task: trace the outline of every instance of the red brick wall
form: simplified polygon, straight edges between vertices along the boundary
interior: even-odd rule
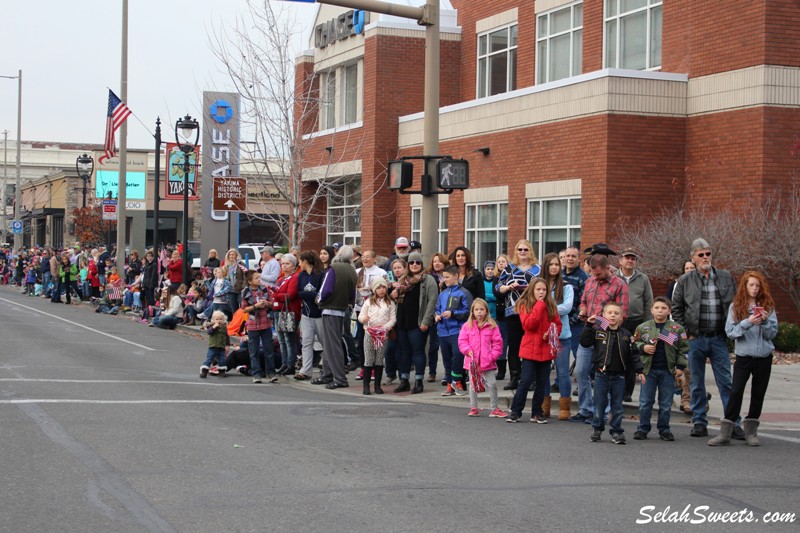
[[[604,31],[603,10],[604,2],[601,0],[585,0],[583,10],[583,67],[582,72],[586,73],[603,69],[603,37]]]
[[[800,3],[796,0],[773,0],[767,3],[766,10],[765,33],[766,64],[800,67]]]

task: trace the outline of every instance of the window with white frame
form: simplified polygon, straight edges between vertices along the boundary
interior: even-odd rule
[[[356,178],[344,183],[331,186],[328,191],[327,198],[327,244],[338,242],[345,244],[361,244],[361,178]]]
[[[662,46],[662,0],[605,0],[605,67],[641,70],[660,68],[661,64]]]
[[[486,260],[495,260],[500,253],[507,253],[508,247],[508,202],[496,202],[483,204],[466,204],[466,247],[472,252],[474,264],[479,270]]]
[[[582,37],[583,1],[537,15],[537,55],[536,60],[537,70],[536,75],[538,83],[545,83],[577,75],[582,72]]]
[[[478,57],[477,96],[481,98],[510,91],[516,89],[516,78],[518,25],[514,25],[484,33],[478,36]]]
[[[360,120],[358,108],[362,87],[359,83],[359,64],[357,62],[346,65],[342,65],[320,74],[320,129],[324,130],[355,123]]]
[[[580,197],[562,198],[532,199],[528,201],[527,231],[528,240],[532,243],[538,259],[551,252],[558,252],[568,246],[580,246],[581,232],[581,201]]]
[[[447,254],[448,252],[448,216],[449,210],[447,206],[440,206],[438,209],[438,218],[439,222],[438,233],[438,251]]]
[[[411,233],[410,231],[411,240],[421,241],[421,208],[417,207],[411,209]]]

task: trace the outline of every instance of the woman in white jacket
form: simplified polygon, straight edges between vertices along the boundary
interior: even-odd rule
[[[374,389],[376,394],[383,394],[381,387],[384,359],[389,333],[396,324],[396,305],[388,296],[388,282],[383,276],[372,280],[370,287],[372,291],[372,296],[365,300],[358,317],[358,321],[363,325],[365,330],[364,341],[364,352],[365,358],[363,380],[363,395],[370,395],[370,380],[374,369],[375,381]]]

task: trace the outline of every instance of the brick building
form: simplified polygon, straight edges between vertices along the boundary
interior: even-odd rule
[[[687,0],[454,0],[442,2],[440,153],[470,160],[470,189],[439,197],[439,251],[463,244],[475,251],[478,263],[503,251],[523,236],[535,243],[537,257],[571,243],[613,242],[619,217],[647,217],[662,206],[686,200],[690,206],[703,202],[711,209],[724,209],[737,197],[763,198],[789,177],[793,164],[787,145],[800,129],[800,7],[794,0],[755,2],[702,2]],[[321,220],[327,220],[327,231],[312,232],[303,246],[314,247],[333,241],[359,242],[386,254],[397,235],[419,237],[420,197],[386,190],[386,163],[400,155],[422,154],[424,29],[412,21],[371,13],[361,29],[346,9],[320,5],[309,47],[296,63],[297,118],[303,132],[304,193],[320,191],[320,183],[332,183],[317,208]]]

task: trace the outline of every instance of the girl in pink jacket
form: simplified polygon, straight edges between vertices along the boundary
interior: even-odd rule
[[[484,299],[477,298],[472,302],[469,318],[460,331],[458,341],[459,350],[464,354],[464,368],[469,370],[471,363],[475,363],[483,373],[483,377],[490,394],[490,417],[505,418],[508,414],[498,408],[496,377],[497,366],[496,361],[500,358],[503,347],[503,341],[500,331],[495,322],[490,316],[488,304]],[[469,393],[471,406],[468,416],[473,417],[479,416],[478,401],[478,393],[474,388],[472,379],[470,379]]]

